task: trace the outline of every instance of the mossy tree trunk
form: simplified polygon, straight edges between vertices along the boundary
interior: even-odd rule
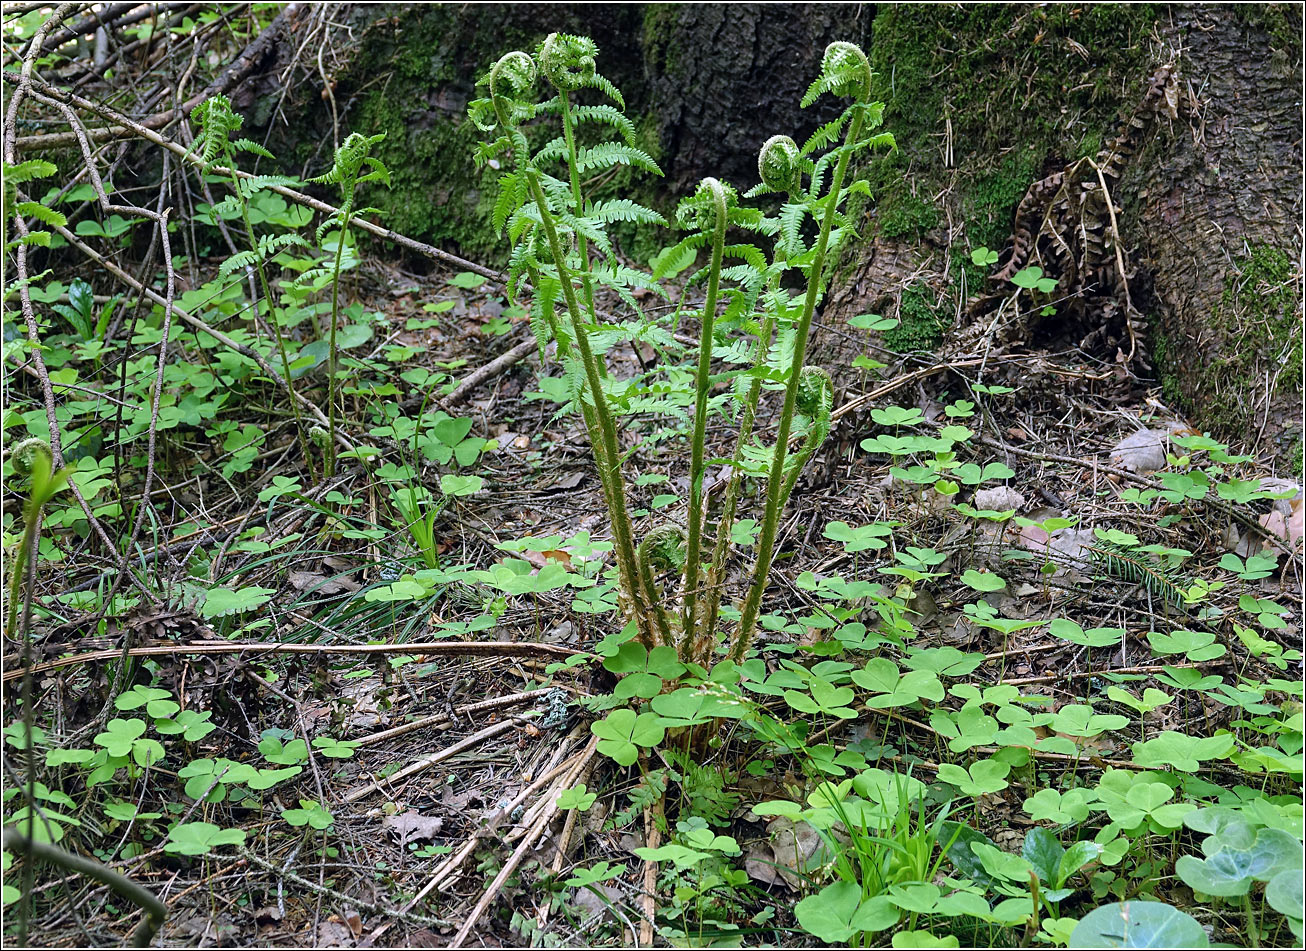
[[[1175,61],[1180,75],[1180,118],[1152,121],[1112,190],[1132,274],[1131,289],[1144,310],[1155,370],[1145,382],[1194,423],[1248,446],[1273,438],[1300,472],[1302,319],[1301,304],[1301,8],[1295,5],[1235,6],[1103,5],[1091,6],[886,6],[876,14],[871,55],[887,105],[886,124],[898,138],[900,154],[872,171],[877,199],[862,223],[867,242],[845,266],[845,278],[826,311],[827,324],[868,309],[901,317],[903,324],[887,341],[897,349],[943,346],[954,318],[985,284],[985,271],[970,263],[969,252],[982,245],[1000,251],[1009,245],[1014,208],[1030,184],[1082,157],[1095,155],[1120,118],[1134,110],[1156,66]]]
[[[1282,441],[1284,450],[1300,452],[1302,378],[1301,244],[1302,66],[1301,7],[1234,8],[1184,5],[1159,24],[1161,37],[1184,52],[1181,62],[1196,109],[1171,135],[1149,149],[1123,197],[1128,213],[1128,227],[1153,280],[1157,304],[1153,333],[1164,397],[1203,423],[1239,435],[1255,446],[1267,437]]]

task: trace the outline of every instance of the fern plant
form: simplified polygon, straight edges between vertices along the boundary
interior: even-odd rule
[[[339,209],[320,224],[315,237],[320,246],[326,232],[334,226],[336,230],[336,243],[331,278],[331,304],[328,351],[328,432],[324,447],[327,479],[334,475],[335,463],[338,360],[337,333],[339,318],[339,287],[344,251],[349,235],[350,221],[359,215],[379,212],[374,208],[356,209],[357,186],[367,182],[380,181],[390,188],[390,172],[381,160],[370,155],[371,148],[385,138],[385,133],[368,136],[352,132],[336,150],[332,168],[322,175],[308,180],[315,183],[336,185],[342,197]]]
[[[280,319],[267,275],[267,262],[287,248],[306,244],[300,236],[292,232],[256,236],[249,211],[249,204],[256,194],[273,187],[298,184],[295,179],[284,176],[255,176],[241,179],[236,158],[236,153],[251,154],[274,160],[274,156],[266,148],[246,138],[232,140],[231,135],[239,131],[244,118],[233,111],[230,101],[223,95],[214,95],[198,105],[191,114],[199,128],[191,150],[197,150],[201,165],[208,171],[221,158],[233,192],[212,210],[216,217],[235,210],[240,216],[248,248],[230,256],[220,266],[219,279],[225,282],[236,270],[253,267],[256,272],[269,326],[276,345],[302,452],[312,474],[314,467],[307,431],[294,395],[290,366]],[[258,313],[258,301],[253,312]]]
[[[763,148],[758,165],[762,183],[747,196],[777,192],[785,198],[775,217],[744,206],[732,185],[708,177],[678,207],[677,222],[687,234],[658,258],[662,271],[706,250],[708,261],[688,282],[705,286],[701,307],[683,295],[676,314],[699,318],[700,332],[693,378],[688,509],[684,525],[666,524],[645,531],[638,545],[627,505],[617,422],[639,383],[611,379],[602,353],[618,339],[640,339],[671,350],[668,330],[644,315],[631,291],[640,287],[658,288],[659,269],[649,276],[619,263],[605,229],[614,221],[663,224],[658,214],[628,199],[592,201],[583,193],[582,174],[625,165],[658,173],[655,161],[638,148],[619,91],[595,71],[596,47],[590,38],[551,34],[532,55],[519,51],[504,55],[481,82],[489,94],[468,107],[471,121],[493,137],[475,152],[478,163],[507,155],[513,168],[501,175],[493,222],[511,241],[510,291],[516,294],[528,279],[533,287],[532,326],[542,352],[555,341],[570,393],[589,435],[611,521],[622,609],[645,648],[674,644],[682,661],[709,666],[723,639],[717,630],[734,518],[747,476],[764,481],[763,522],[749,589],[727,653],[741,661],[751,644],[772,561],[780,514],[806,462],[828,435],[833,389],[828,372],[803,365],[812,317],[828,282],[827,263],[850,227],[839,207],[866,183],[844,184],[853,155],[874,145],[893,145],[890,135],[865,136],[881,122],[883,106],[869,101],[871,75],[865,55],[853,44],[832,43],[803,105],[829,92],[854,100],[840,117],[820,128],[801,149],[789,137],[775,136]],[[705,489],[707,420],[714,411],[726,411],[739,427],[725,497],[714,521]],[[762,391],[767,383],[785,390],[774,445],[762,445],[753,431]],[[595,309],[596,288],[613,290],[635,317],[623,324],[611,324]],[[533,151],[523,129],[541,116],[559,120],[563,132]],[[731,230],[771,238],[775,244],[769,256],[751,243],[731,243]],[[583,127],[600,127],[610,139],[585,146],[576,134]],[[797,297],[781,286],[785,274],[797,270],[806,284]],[[575,102],[582,89],[610,100],[597,106]],[[553,88],[553,96],[541,102],[536,95],[540,75]],[[808,247],[802,230],[810,215],[818,237]],[[673,580],[671,599],[657,581],[665,574]],[[714,376],[714,359],[734,366]],[[724,397],[713,392],[723,381],[732,385]],[[802,444],[790,454],[788,442],[795,434]]]

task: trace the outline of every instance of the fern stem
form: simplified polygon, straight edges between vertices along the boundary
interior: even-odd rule
[[[333,269],[328,361],[328,412],[329,438],[325,453],[325,475],[328,479],[334,476],[335,469],[337,377],[338,363],[337,338],[339,285],[344,246],[351,214],[346,210],[342,217]],[[348,201],[344,204],[345,209],[352,207],[353,198],[351,194]]]
[[[229,146],[223,152],[241,215],[246,237],[253,255],[263,297],[267,305],[267,316],[282,364],[283,378],[286,384],[301,450],[309,468],[310,478],[316,481],[314,462],[292,381],[288,358],[262,256],[259,251],[246,200],[241,190],[234,156]],[[255,313],[257,316],[257,303],[255,303]]]
[[[583,195],[579,178],[578,150],[572,125],[569,97],[567,91],[559,88],[558,94],[565,141],[568,152],[568,168],[574,206],[574,213],[578,218],[584,215]],[[580,273],[587,311],[593,318],[596,313],[594,299],[593,281],[588,250],[588,241],[584,235],[577,234],[577,245],[582,267]],[[606,379],[607,373],[606,365],[600,364],[601,373]]]
[[[766,366],[775,324],[775,312],[767,310],[760,333],[759,351],[754,363],[755,376],[751,382],[741,415],[740,430],[731,461],[731,472],[721,516],[718,521],[714,551],[706,584],[707,605],[703,634],[710,644],[714,642],[723,590],[725,565],[742,483],[741,468],[744,447],[751,437],[761,390],[761,372]],[[771,283],[778,286],[778,275]]]
[[[720,276],[728,217],[726,194],[720,183],[713,177],[702,182],[711,195],[715,208],[715,222],[706,296],[702,318],[696,384],[695,414],[691,440],[691,471],[687,556],[684,578],[680,655],[682,660],[688,659],[687,652],[694,641],[700,567],[700,554],[704,516],[703,507],[704,449],[715,319],[719,293]]]
[[[785,480],[785,460],[808,338],[820,287],[830,235],[851,153],[846,147],[838,159],[823,215],[814,258],[808,276],[807,292],[795,335],[794,348],[786,384],[785,399],[780,415],[773,459],[768,476],[765,513],[758,545],[758,556],[733,648],[730,657],[737,663],[741,662],[750,647],[774,556],[773,548],[780,515],[782,490]],[[845,140],[845,146],[857,142],[863,123],[864,109],[858,105]]]
[[[578,401],[600,479],[601,490],[608,510],[613,511],[613,494],[611,484],[613,468],[607,461],[603,440],[593,408],[582,398]],[[559,357],[564,360],[571,355],[570,345],[561,330],[551,305],[542,308],[549,330],[557,344]],[[657,604],[658,598],[656,589],[641,570],[640,581],[644,586],[647,601],[664,621],[666,617]],[[541,284],[539,273],[532,268],[530,277],[534,287],[539,288]]]
[[[633,531],[627,508],[615,427],[602,387],[602,379],[582,318],[582,312],[566,263],[561,243],[536,169],[528,164],[523,169],[553,257],[568,309],[577,348],[580,353],[592,399],[602,453],[596,453],[596,462],[606,470],[606,478],[610,489],[609,512],[614,539],[620,579],[639,629],[641,640],[648,649],[655,646],[649,628],[649,619],[644,607],[633,542]]]

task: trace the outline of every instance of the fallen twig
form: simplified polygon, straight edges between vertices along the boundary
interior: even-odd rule
[[[578,654],[590,657],[598,656],[583,650],[574,650],[556,645],[527,642],[498,641],[480,642],[452,642],[448,641],[357,645],[261,642],[249,643],[217,641],[169,645],[153,645],[134,648],[127,653],[129,657],[182,655],[244,654],[248,652],[253,656],[282,653],[320,654],[423,654],[512,656],[517,655],[558,657],[564,659]],[[26,668],[6,669],[3,674],[4,682],[19,678],[30,670],[35,675],[63,667],[123,657],[119,649],[108,649],[54,659]]]
[[[471,930],[498,895],[503,885],[530,852],[535,839],[556,813],[558,809],[556,798],[551,798],[541,811],[533,824],[461,926],[448,947],[460,948]],[[587,766],[597,747],[598,736],[592,738],[583,751],[572,762],[576,765],[567,774],[561,785],[565,788],[571,786],[576,778]]]

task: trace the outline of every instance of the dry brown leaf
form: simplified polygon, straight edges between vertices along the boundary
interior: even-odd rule
[[[402,847],[410,841],[435,838],[443,829],[443,817],[424,816],[415,810],[410,810],[384,818],[383,827],[397,834]]]

